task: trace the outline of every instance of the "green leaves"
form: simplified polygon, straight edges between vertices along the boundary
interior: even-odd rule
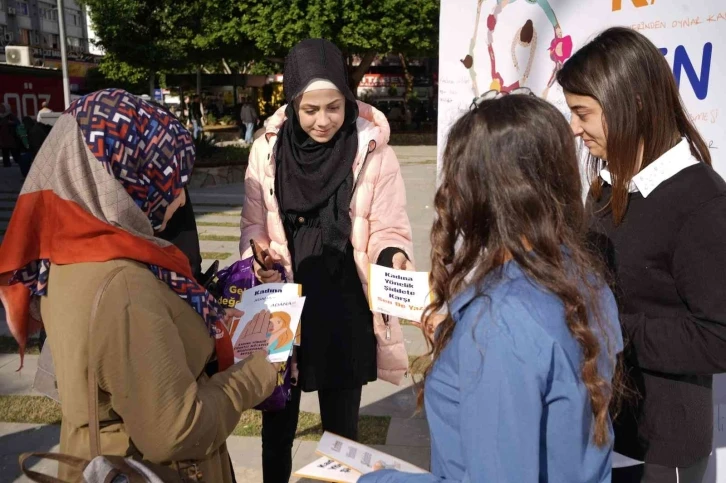
[[[315,37],[327,38],[335,43],[346,53],[359,55],[371,51],[382,53],[405,51],[409,52],[432,53],[438,48],[438,32],[439,0],[236,0],[236,4],[243,15],[240,27],[245,33],[267,55],[280,55],[304,38]]]
[[[131,76],[125,80],[136,80],[139,72],[154,72],[192,70],[200,65],[219,66],[224,58],[228,65],[246,67],[257,63],[257,71],[268,71],[272,66],[263,62],[265,57],[284,58],[288,50],[302,39],[313,37],[327,38],[337,44],[347,56],[395,53],[410,55],[434,55],[438,48],[439,0],[81,0],[90,10],[90,16],[100,44],[109,55],[101,68],[108,78]]]

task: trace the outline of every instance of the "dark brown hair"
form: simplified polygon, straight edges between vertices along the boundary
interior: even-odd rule
[[[693,156],[710,166],[711,158],[707,146],[691,121],[681,100],[676,82],[665,58],[652,42],[640,33],[628,28],[616,27],[604,31],[574,54],[557,74],[557,79],[565,92],[594,98],[602,107],[606,132],[607,167],[612,177],[613,193],[609,203],[616,225],[621,222],[627,209],[629,185],[634,175],[668,151],[684,137],[688,140]],[[590,156],[591,194],[598,200],[601,195],[602,181],[597,177],[604,160]],[[642,162],[639,166],[639,150],[642,142],[643,148]]]
[[[511,257],[531,279],[557,296],[564,305],[567,328],[583,350],[581,376],[589,394],[594,423],[594,442],[601,446],[607,443],[609,435],[608,407],[613,393],[611,382],[603,378],[598,371],[598,359],[604,350],[614,360],[607,329],[601,325],[599,297],[604,284],[599,274],[597,258],[585,248],[586,224],[575,141],[567,122],[560,112],[548,102],[529,95],[509,95],[500,99],[483,102],[456,122],[450,132],[443,156],[442,181],[435,197],[436,218],[432,232],[432,261],[431,282],[434,302],[426,309],[424,322],[447,304],[469,284],[478,286],[480,296],[487,297],[487,281],[495,280],[504,261]],[[435,361],[451,339],[456,324],[450,314],[439,326],[435,340],[427,333],[431,355]],[[604,333],[607,347],[602,347],[596,332]],[[419,394],[419,408],[423,402],[423,386]]]

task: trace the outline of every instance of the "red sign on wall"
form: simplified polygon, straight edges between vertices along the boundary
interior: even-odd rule
[[[64,106],[62,79],[60,72],[45,70],[38,70],[31,68],[2,65],[0,69],[0,102],[8,104],[15,115],[19,118],[27,116],[35,118],[43,102],[47,102],[50,109],[57,112],[63,112]]]

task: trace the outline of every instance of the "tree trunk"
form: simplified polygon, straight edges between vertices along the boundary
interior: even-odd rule
[[[155,93],[155,74],[152,70],[149,75],[149,95],[150,95],[152,99],[154,99]]]
[[[399,53],[399,59],[401,63],[404,74],[405,81],[404,98],[404,103],[405,109],[408,109],[408,102],[413,92],[413,77],[410,72],[409,72],[405,55],[403,53]]]
[[[226,59],[222,58],[222,62],[225,73],[226,74],[231,75],[232,73],[232,71],[227,62]]]
[[[201,95],[202,87],[202,74],[201,67],[198,67],[197,70],[196,95]]]
[[[351,88],[355,96],[357,93],[357,89],[365,74],[368,70],[375,59],[377,54],[375,51],[370,51],[365,53],[361,60],[361,63],[352,72],[349,80]],[[352,65],[348,66],[352,69]],[[349,58],[352,59],[352,56]],[[352,62],[352,60],[348,62]]]

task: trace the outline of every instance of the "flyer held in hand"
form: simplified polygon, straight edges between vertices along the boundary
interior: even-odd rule
[[[429,273],[397,270],[377,265],[371,264],[369,275],[369,295],[370,307],[372,311],[416,322],[421,322],[424,310],[430,303]]]
[[[301,285],[289,283],[273,283],[260,285],[249,289],[244,292],[241,302],[235,307],[244,314],[233,321],[230,330],[234,352],[235,362],[241,361],[253,353],[265,350],[268,354],[268,361],[273,362],[285,362],[291,356],[295,341],[298,337],[301,315],[306,297],[301,297],[302,289]]]

